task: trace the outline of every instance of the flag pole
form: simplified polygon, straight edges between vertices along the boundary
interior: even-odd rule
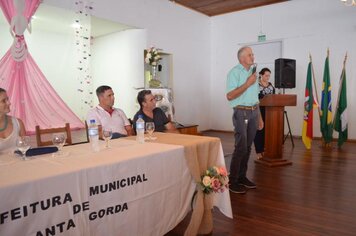
[[[347,58],[347,52],[346,52],[343,64],[342,72],[340,81],[339,82],[338,96],[337,101],[336,110],[338,110],[339,105],[340,93],[341,91],[344,78],[346,64]],[[336,111],[335,114],[336,116]]]
[[[340,85],[342,85],[344,77],[346,64],[347,58],[347,52],[346,52],[343,64],[342,72],[342,76],[340,81]],[[338,92],[340,95],[341,87],[342,86],[339,86],[339,90]],[[339,96],[338,99],[339,101]],[[338,100],[337,102],[339,102]]]
[[[321,113],[319,100],[316,84],[315,77],[314,69],[313,65],[312,58],[311,54],[309,52],[310,63],[311,61],[312,73],[312,77],[314,85],[314,89],[316,97],[318,109],[319,117],[321,117]]]

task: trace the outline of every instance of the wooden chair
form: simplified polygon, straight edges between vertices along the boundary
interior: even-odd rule
[[[42,141],[41,135],[57,133],[62,133],[60,132],[66,133],[66,145],[72,145],[72,140],[70,127],[69,123],[66,123],[64,127],[55,128],[43,129],[39,129],[41,128],[37,125],[35,128],[36,132],[36,137],[37,145],[38,147],[43,146],[48,146],[53,145],[52,141]]]
[[[90,142],[88,129],[88,125],[86,119],[85,121],[85,126],[86,134],[87,142]]]

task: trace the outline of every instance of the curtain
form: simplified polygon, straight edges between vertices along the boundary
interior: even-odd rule
[[[34,133],[36,124],[43,128],[63,127],[65,123],[70,123],[72,130],[85,127],[82,122],[71,110],[55,91],[37,65],[28,51],[25,39],[23,34],[26,29],[29,29],[28,25],[32,16],[36,11],[41,1],[39,0],[0,0],[0,6],[14,34],[14,42],[10,48],[0,61],[0,87],[6,89],[10,98],[11,106],[11,115],[20,118],[24,123],[28,133]]]

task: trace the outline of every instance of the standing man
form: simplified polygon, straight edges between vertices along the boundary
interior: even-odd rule
[[[230,166],[230,191],[234,193],[246,193],[246,189],[252,189],[257,188],[255,184],[249,180],[246,176],[252,143],[255,137],[256,131],[263,128],[263,122],[260,115],[258,94],[259,90],[256,74],[256,69],[254,65],[254,56],[251,47],[243,47],[238,50],[237,56],[239,61],[239,64],[232,68],[228,74],[226,86],[226,96],[232,109],[233,107],[233,119],[235,142],[235,147]]]
[[[113,135],[112,138],[124,137],[129,135],[133,135],[131,124],[125,114],[121,109],[113,107],[115,100],[114,93],[111,87],[105,85],[97,88],[96,93],[100,104],[93,108],[88,112],[87,119],[88,125],[91,119],[95,119],[95,120],[99,126],[99,130],[104,129],[111,130]],[[101,132],[99,135],[101,136]]]

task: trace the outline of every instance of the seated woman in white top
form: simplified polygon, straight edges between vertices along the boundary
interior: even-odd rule
[[[3,154],[13,152],[16,148],[16,141],[19,136],[24,136],[26,132],[23,122],[21,120],[6,114],[10,112],[10,106],[11,104],[7,95],[6,90],[0,87],[0,154]]]

